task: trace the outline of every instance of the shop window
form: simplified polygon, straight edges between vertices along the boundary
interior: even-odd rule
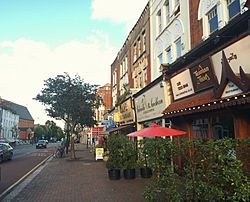
[[[208,139],[208,119],[206,118],[204,119],[199,119],[193,120],[192,125],[192,130],[193,138],[196,139]]]
[[[227,0],[228,11],[229,19],[231,19],[236,16],[236,15],[240,13],[240,1],[238,0]]]
[[[230,138],[234,138],[234,126],[233,117],[229,115],[227,116],[223,115],[225,116],[216,116],[212,118],[212,134],[214,139]]]
[[[208,14],[208,19],[209,23],[210,33],[211,33],[217,30],[218,28],[218,18],[217,11],[217,7],[214,7]]]

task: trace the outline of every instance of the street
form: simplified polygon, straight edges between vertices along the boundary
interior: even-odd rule
[[[0,187],[0,194],[1,194],[13,184],[16,182],[25,175],[31,170],[45,159],[54,152],[58,144],[59,143],[49,143],[47,149],[36,149],[35,144],[33,145],[19,145],[14,148],[14,152],[13,159],[10,161],[6,161],[1,163],[0,166],[1,170]]]

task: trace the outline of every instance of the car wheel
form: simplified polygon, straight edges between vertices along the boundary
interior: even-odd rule
[[[13,153],[11,153],[8,159],[8,160],[12,160],[13,156]]]

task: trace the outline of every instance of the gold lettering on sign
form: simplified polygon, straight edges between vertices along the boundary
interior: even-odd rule
[[[197,79],[197,84],[201,84],[202,82],[209,81],[211,79],[207,73],[208,71],[209,73],[209,67],[204,67],[203,69],[203,67],[199,65],[198,69],[195,71],[193,73]]]

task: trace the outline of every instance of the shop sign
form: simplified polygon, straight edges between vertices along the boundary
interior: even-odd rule
[[[127,123],[132,122],[133,120],[133,112],[131,99],[129,99],[127,100],[121,104],[119,108],[120,116],[120,122]]]
[[[96,152],[95,150],[96,154],[96,160],[101,159],[103,159],[104,149],[105,148],[96,148]]]
[[[248,36],[244,38],[225,48],[223,50],[227,59],[228,63],[230,66],[234,74],[238,75],[240,74],[239,69],[240,65],[241,66],[245,73],[248,74],[250,73],[250,61],[249,57],[250,53],[250,36]],[[214,68],[214,70],[219,82],[221,81],[222,71],[222,62],[221,64],[222,58],[222,51],[220,51],[215,54],[211,56],[211,58]]]
[[[214,86],[215,82],[214,76],[211,65],[210,59],[209,58],[196,65],[191,68],[190,67],[191,76],[193,81],[194,91],[197,92]]]
[[[159,83],[158,83],[143,94],[135,98],[135,105],[137,121],[140,122],[157,118],[162,116],[162,111],[165,109],[166,105],[165,97],[164,92],[164,87],[163,89]]]
[[[114,122],[120,122],[120,114],[117,110],[117,112],[114,112],[113,118],[114,116]]]
[[[230,80],[226,86],[223,93],[222,94],[221,98],[222,96],[222,98],[231,96],[242,93],[243,91],[237,86],[232,82]]]
[[[188,96],[194,94],[194,89],[189,69],[188,69],[184,71],[170,79],[173,93],[174,99],[175,100]]]

